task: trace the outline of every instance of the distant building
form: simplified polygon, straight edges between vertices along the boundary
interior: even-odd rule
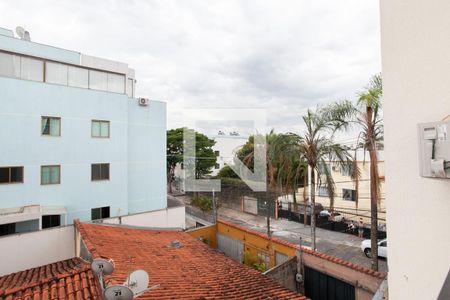
[[[135,98],[135,72],[126,64],[16,38],[11,30],[0,29],[0,141],[0,235],[33,230],[72,223],[75,217],[85,221],[166,208],[166,173],[165,161],[166,103]]]
[[[236,132],[231,132],[227,135],[220,134],[220,130],[218,135],[208,137],[214,139],[216,143],[213,148],[216,154],[217,159],[216,164],[211,174],[213,176],[217,175],[220,170],[226,165],[234,164],[233,163],[236,152],[247,142],[248,138],[249,137],[243,136]]]
[[[331,174],[335,183],[334,209],[342,213],[346,219],[357,221],[362,217],[364,223],[369,224],[370,222],[370,159],[368,153],[364,155],[364,151],[358,151],[356,159],[361,175],[358,185],[358,194],[356,190],[355,183],[351,178],[352,165],[342,167],[337,165],[332,162],[327,162],[327,167]],[[380,177],[381,189],[379,211],[379,223],[386,223],[386,212],[384,186],[384,155],[382,150],[378,154],[378,169]],[[324,180],[321,185],[316,188],[316,203],[320,203],[326,208],[330,207],[330,200]]]

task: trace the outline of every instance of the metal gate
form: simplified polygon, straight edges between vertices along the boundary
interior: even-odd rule
[[[220,233],[217,233],[217,242],[218,248],[222,251],[228,256],[241,263],[243,263],[243,259],[244,247],[243,241],[235,240],[227,236]]]
[[[305,266],[305,296],[313,300],[355,300],[355,287],[347,283],[311,268]]]
[[[282,253],[275,251],[275,261],[276,265],[279,265],[283,263],[289,259],[290,258],[286,255]]]
[[[258,214],[258,210],[257,199],[253,197],[244,196],[243,199],[243,206],[244,212],[249,213],[256,215]]]

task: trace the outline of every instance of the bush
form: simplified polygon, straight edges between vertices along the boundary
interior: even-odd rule
[[[244,264],[260,272],[264,272],[268,270],[268,269],[267,265],[263,262],[258,262],[258,260],[253,256],[252,256],[250,252],[246,251],[244,253]]]
[[[209,197],[203,196],[194,196],[191,201],[191,205],[195,206],[199,208],[204,212],[212,210],[213,206],[212,205],[212,201]]]

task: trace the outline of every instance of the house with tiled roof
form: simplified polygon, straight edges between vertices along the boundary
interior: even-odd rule
[[[14,273],[0,277],[0,300],[4,300],[39,299],[43,300],[52,299],[101,299],[102,292],[98,281],[91,269],[91,264],[76,256],[75,258],[69,259]]]
[[[158,287],[141,295],[138,299],[288,299],[307,299],[288,289],[257,271],[241,264],[226,256],[184,232],[164,230],[150,230],[98,224],[75,223],[79,240],[77,244],[79,255],[85,259],[106,258],[114,260],[115,270],[111,275],[105,276],[105,286],[117,284],[123,284],[131,272],[138,269],[146,270],[150,278],[150,285]],[[172,246],[175,240],[177,247]]]

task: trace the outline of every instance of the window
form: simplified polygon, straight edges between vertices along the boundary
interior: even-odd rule
[[[45,81],[49,83],[59,84],[63,85],[67,85],[68,83],[68,66],[60,63],[48,62],[46,62],[46,67],[45,74],[46,78]]]
[[[108,73],[99,71],[89,70],[89,88],[92,89],[106,91],[108,86],[107,81],[107,74]]]
[[[269,266],[270,260],[270,258],[268,254],[263,252],[258,251],[257,255],[259,263],[263,263],[267,266]]]
[[[387,247],[387,241],[384,241],[380,243],[379,246],[383,247]]]
[[[328,189],[327,186],[319,186],[318,191],[318,195],[321,197],[329,197]]]
[[[356,191],[351,189],[342,189],[342,194],[343,194],[342,198],[345,200],[350,201],[356,201]]]
[[[220,169],[220,164],[215,163],[217,164],[215,164],[215,169]]]
[[[218,157],[220,155],[220,151],[214,151],[215,156]]]
[[[57,117],[42,117],[41,120],[41,133],[42,135],[55,136],[60,136],[61,134],[61,119]]]
[[[108,73],[107,76],[107,90],[111,92],[120,93],[124,93],[125,91],[125,76],[123,75]]]
[[[18,78],[20,77],[20,57],[18,56],[0,52],[0,76],[2,76]]]
[[[95,220],[99,219],[108,218],[110,217],[110,208],[109,206],[107,207],[95,208],[91,209],[91,220]]]
[[[92,181],[105,180],[109,180],[110,178],[110,164],[106,163],[102,163],[104,164],[92,164],[91,167],[91,179]]]
[[[134,80],[135,79],[129,78],[127,80],[127,93],[128,97],[133,98],[134,96],[134,90],[133,86]]]
[[[323,164],[321,163],[319,166],[319,172],[320,174],[318,175],[322,174],[326,174],[328,172],[329,174],[330,170],[330,165],[329,163]]]
[[[60,184],[60,167],[59,165],[55,165],[53,166],[41,166],[41,185],[58,184]]]
[[[44,80],[43,75],[44,77],[44,64],[42,60],[40,60],[32,58],[25,57],[21,57],[20,70],[20,78],[23,79],[43,82]]]
[[[91,132],[91,136],[93,137],[102,138],[109,138],[110,136],[110,122],[108,121],[92,120]]]
[[[0,170],[0,184],[9,183],[23,183],[23,167],[1,167]]]
[[[61,225],[61,216],[59,215],[45,215],[43,216],[42,217],[42,229],[59,226]]]
[[[352,165],[351,163],[346,163],[348,164],[344,164],[341,169],[341,175],[346,176],[351,176],[352,170],[353,170]]]
[[[9,224],[4,224],[0,225],[0,236],[2,236],[16,233],[16,223],[7,223]]]
[[[68,85],[74,87],[84,88],[88,88],[89,86],[89,71],[86,69],[81,68],[72,66],[68,66]]]

